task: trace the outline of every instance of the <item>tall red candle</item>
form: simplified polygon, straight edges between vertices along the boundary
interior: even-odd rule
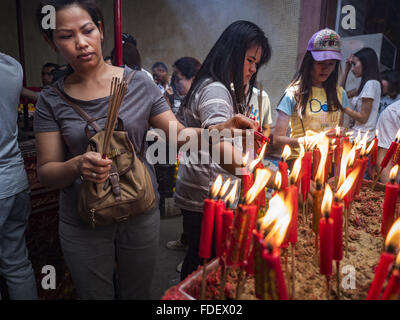
[[[329,213],[325,213],[325,217],[321,218],[319,224],[320,248],[320,272],[322,275],[329,276],[332,274],[333,250],[333,220],[329,217]]]
[[[283,190],[285,190],[286,187],[288,187],[288,166],[286,162],[285,161],[281,161],[278,163],[279,169],[279,173],[280,171],[282,179],[281,188]]]
[[[303,201],[305,201],[306,197],[310,190],[311,174],[312,155],[312,151],[306,151],[304,156],[302,159],[302,170],[304,170],[303,177],[302,175],[301,182],[301,190],[303,197]]]
[[[222,256],[226,252],[228,244],[228,239],[230,239],[232,228],[233,219],[234,215],[233,216],[233,211],[229,209],[227,209],[223,211],[222,218],[222,250],[221,254]]]
[[[358,195],[360,191],[364,177],[368,162],[368,158],[366,157],[361,158],[363,159],[357,159],[355,167],[356,166],[359,165],[360,167],[360,171],[358,175],[356,185],[353,191],[353,197]],[[358,161],[359,163],[358,165],[357,163]]]
[[[391,159],[397,148],[399,144],[396,138],[396,140],[392,142],[388,150],[385,155],[385,156],[380,165],[381,169],[386,168],[387,165]]]
[[[385,238],[388,232],[394,221],[396,206],[397,199],[399,190],[399,185],[395,183],[394,179],[393,179],[387,183],[385,187],[385,196],[384,200],[383,209],[381,229],[381,235]]]
[[[235,217],[233,223],[233,228],[228,248],[227,255],[227,266],[233,266],[239,264],[240,252],[240,248],[242,247],[245,236],[245,229],[247,218],[248,216],[246,212],[241,209],[240,204],[235,213]]]
[[[202,221],[201,230],[200,242],[199,249],[199,256],[204,259],[209,259],[211,255],[212,242],[213,230],[215,214],[215,201],[211,199],[205,199],[204,202]]]
[[[279,300],[288,300],[287,290],[285,282],[281,265],[280,250],[276,248],[272,250],[266,249],[263,252],[263,257],[266,263],[266,267],[269,271],[271,275],[270,279],[276,282],[271,284],[272,290],[274,284],[276,285],[277,296]]]
[[[379,263],[376,270],[375,275],[368,293],[367,300],[378,300],[379,298],[382,287],[388,273],[389,273],[389,269],[395,258],[395,257],[392,253],[384,251],[381,255]]]
[[[253,173],[247,172],[242,176],[243,188],[243,196],[245,196],[253,184]]]
[[[214,229],[215,237],[216,255],[217,257],[221,257],[222,253],[222,248],[223,240],[222,236],[223,236],[222,230],[223,220],[223,212],[225,208],[225,204],[222,200],[218,200],[215,204],[215,208]]]
[[[332,202],[331,211],[331,217],[333,221],[333,259],[337,261],[338,261],[342,260],[343,256],[343,204],[337,201]]]
[[[371,165],[376,165],[377,161],[378,145],[378,139],[376,136],[373,140],[374,144],[372,151],[371,149],[370,157]]]
[[[331,149],[328,153],[325,165],[325,169],[324,182],[327,182],[330,174],[331,173],[332,163],[333,156],[333,152]]]
[[[255,224],[258,212],[258,209],[256,205],[238,205],[242,207],[241,208],[245,213],[247,217],[246,220],[244,237],[245,237],[242,242],[243,244],[240,249],[240,252],[239,263],[241,267],[245,267],[248,264],[250,246],[253,236],[253,231],[255,227]]]
[[[321,156],[321,154],[318,148],[315,148],[313,151],[312,171],[312,179],[315,181],[318,168]]]
[[[290,243],[295,244],[297,243],[298,229],[298,189],[296,185],[292,184],[287,188],[285,189],[287,196],[290,200],[290,201],[292,208],[292,214],[290,223],[288,228],[289,240]]]

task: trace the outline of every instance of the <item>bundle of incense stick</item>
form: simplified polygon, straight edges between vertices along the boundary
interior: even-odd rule
[[[105,158],[109,151],[111,137],[113,133],[118,116],[121,105],[127,91],[128,87],[126,81],[121,81],[118,77],[113,77],[111,84],[109,100],[107,118],[105,128],[105,132],[103,146],[103,158]]]

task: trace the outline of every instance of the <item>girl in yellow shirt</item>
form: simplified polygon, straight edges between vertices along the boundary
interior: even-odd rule
[[[314,34],[311,38],[308,43],[307,51],[300,67],[289,86],[286,90],[277,107],[277,119],[274,134],[274,147],[281,149],[287,143],[292,149],[292,154],[290,159],[296,159],[299,153],[299,147],[298,138],[305,136],[305,131],[310,130],[321,132],[342,124],[343,120],[343,108],[347,107],[349,103],[346,92],[342,87],[338,86],[339,61],[343,59],[339,49],[341,45],[339,36],[335,31],[328,29],[323,29]],[[290,126],[290,136],[287,136],[288,129]]]

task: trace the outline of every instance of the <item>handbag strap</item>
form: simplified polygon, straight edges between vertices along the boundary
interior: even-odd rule
[[[81,108],[76,104],[69,99],[67,98],[66,94],[53,85],[52,86],[53,90],[55,91],[60,98],[73,108],[76,113],[77,113],[86,121],[87,125],[91,126],[96,132],[97,133],[103,130],[101,128],[97,123],[96,120],[100,119],[91,117]],[[126,79],[128,85],[136,72],[136,70],[132,70]]]

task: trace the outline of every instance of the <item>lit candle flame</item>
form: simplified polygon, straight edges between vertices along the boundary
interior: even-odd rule
[[[215,198],[217,196],[222,185],[222,175],[219,174],[216,179],[212,186],[211,191],[212,198]]]
[[[390,171],[389,178],[391,180],[395,180],[397,176],[398,173],[399,165],[396,164]]]
[[[375,132],[375,137],[378,137],[379,133],[379,131],[377,128]]]
[[[342,158],[341,156],[340,170],[338,184],[338,188],[341,186],[344,181],[346,177],[347,165],[348,161],[348,157],[351,150],[351,143],[347,141],[344,141],[343,145]]]
[[[301,168],[302,163],[302,156],[299,156],[295,161],[291,172],[289,177],[291,182],[292,183],[296,183],[298,179]]]
[[[278,189],[279,190],[281,186],[282,180],[282,176],[279,170],[278,172],[277,170],[275,178],[275,183],[276,189]]]
[[[321,214],[330,213],[331,209],[332,200],[333,196],[332,191],[328,183],[327,183],[325,187],[325,190],[322,202],[321,209]]]
[[[220,190],[219,195],[219,197],[223,198],[226,193],[230,185],[231,180],[229,177],[225,182]]]
[[[265,142],[258,157],[258,158],[263,159],[264,157],[264,155],[266,151],[267,145],[269,143]]]
[[[361,136],[361,132],[362,131],[358,130],[358,133],[355,139],[354,140],[354,144],[356,145],[356,149],[359,149],[360,147],[359,143],[360,145]]]
[[[290,149],[289,145],[285,145],[285,146],[283,150],[282,155],[281,157],[286,161],[289,157],[291,154],[291,147]]]
[[[226,206],[228,207],[233,204],[234,204],[236,197],[238,185],[238,181],[240,181],[237,179],[234,184],[231,190],[225,198]]]
[[[277,194],[273,202],[270,201],[270,205],[268,210],[263,220],[264,224],[262,226],[263,230],[267,231],[265,239],[265,243],[270,245],[273,247],[279,247],[283,241],[285,237],[287,229],[290,223],[291,217],[291,209],[284,203],[283,199],[283,195]]]
[[[243,167],[246,167],[249,157],[249,152],[247,152],[243,158]]]
[[[341,128],[337,125],[335,129],[336,131],[336,136],[340,136]]]
[[[356,145],[354,145],[352,149],[350,151],[349,156],[348,154],[347,165],[348,167],[352,167],[354,163],[355,159],[356,151]]]
[[[320,151],[321,156],[316,175],[316,179],[318,182],[322,184],[325,180],[325,166],[328,154],[329,148],[329,138],[324,135],[318,142],[317,144]]]
[[[258,162],[259,164],[261,160],[259,157],[257,158],[250,163],[249,167],[249,171],[252,172],[253,172],[255,168],[258,164]]]
[[[350,131],[345,133],[346,136],[350,136],[354,134],[354,131]]]
[[[400,128],[397,132],[395,139],[399,141],[400,139]]]
[[[349,175],[345,180],[338,190],[336,194],[336,199],[337,197],[339,201],[342,200],[345,196],[351,189],[354,183],[356,182],[357,178],[358,175],[360,171],[360,167],[358,165]]]
[[[268,182],[272,174],[270,170],[268,169],[257,169],[253,186],[250,188],[246,195],[246,203],[251,204],[254,200],[266,185]]]
[[[365,153],[365,155],[369,155],[369,154],[374,146],[375,144],[375,140],[372,140],[367,149]]]
[[[398,218],[394,223],[390,229],[387,235],[385,242],[385,246],[387,247],[390,245],[397,249],[400,248],[400,218]]]
[[[397,266],[400,266],[400,251],[397,255],[395,263]]]
[[[367,131],[364,135],[360,142],[361,150],[360,155],[363,156],[365,155],[366,147],[368,140],[369,131]]]

